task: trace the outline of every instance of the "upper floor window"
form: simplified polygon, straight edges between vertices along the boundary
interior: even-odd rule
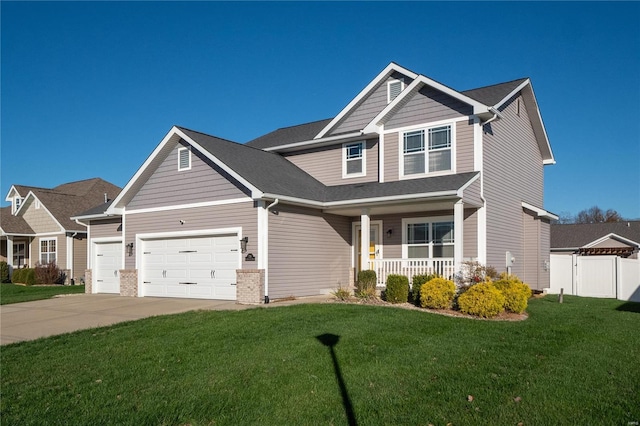
[[[57,240],[54,238],[49,239],[40,239],[40,264],[46,264],[56,261],[56,244]]]
[[[13,213],[16,213],[19,209],[22,203],[23,199],[20,197],[16,197],[14,198],[13,209]]]
[[[348,177],[365,176],[366,172],[365,165],[365,142],[347,143],[343,144],[343,177]]]
[[[403,134],[403,149],[402,154],[403,176],[411,175],[431,173],[452,170],[452,160],[451,150],[452,144],[451,129],[451,125],[447,125],[426,129],[408,131]]]
[[[400,79],[401,80],[392,80],[387,83],[387,91],[388,103],[392,102],[401,92],[404,88],[404,81]]]
[[[191,152],[189,148],[188,147],[178,148],[178,171],[188,170],[191,169]]]

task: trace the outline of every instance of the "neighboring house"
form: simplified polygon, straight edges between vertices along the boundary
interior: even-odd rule
[[[119,293],[123,295],[216,298],[256,304],[271,299],[319,294],[353,284],[358,269],[375,269],[381,286],[390,272],[411,275],[431,271],[450,277],[460,270],[463,261],[472,260],[517,274],[538,291],[549,286],[549,221],[558,218],[543,208],[543,166],[555,162],[529,78],[461,92],[391,62],[335,118],[279,129],[243,145],[180,127],[173,127],[112,203],[74,217],[90,226],[89,263],[92,277],[86,291]]]
[[[65,270],[68,279],[83,280],[86,267],[87,227],[69,218],[73,215],[104,202],[105,198],[113,199],[119,193],[120,188],[99,178],[95,178],[60,185],[51,189],[17,185],[12,185],[5,199],[12,205],[0,209],[0,260],[5,261],[13,268],[34,267],[38,264],[55,262],[60,269]]]
[[[638,258],[638,253],[640,249],[640,221],[620,221],[622,222],[579,224],[556,224],[551,226],[551,253],[555,254],[600,255],[614,255],[626,258]]]

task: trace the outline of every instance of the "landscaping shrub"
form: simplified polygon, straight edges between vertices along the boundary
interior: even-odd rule
[[[409,281],[407,277],[402,275],[392,274],[387,276],[385,295],[386,301],[393,303],[405,303],[408,301],[409,287]]]
[[[363,270],[358,273],[358,279],[356,284],[356,288],[355,295],[361,298],[368,298],[375,297],[376,292],[377,276],[375,271],[371,270]]]
[[[3,283],[8,283],[10,282],[9,273],[9,267],[7,263],[7,262],[2,261],[1,263],[0,261],[0,282]]]
[[[451,307],[456,290],[454,282],[441,277],[437,277],[430,280],[421,286],[420,293],[420,305],[423,307],[437,309],[446,309]]]
[[[38,284],[64,284],[64,274],[58,267],[54,262],[50,262],[46,264],[37,264],[35,270],[35,279]]]
[[[36,284],[36,280],[35,271],[33,268],[23,268],[21,269],[15,269],[12,274],[12,283],[17,283],[21,284],[32,285]]]
[[[496,279],[498,276],[496,269],[491,266],[486,266],[476,261],[464,261],[461,266],[461,271],[455,275],[457,283],[459,287],[466,287],[490,280],[491,279]]]
[[[507,311],[515,313],[521,313],[525,311],[528,304],[528,300],[532,294],[530,287],[526,284],[521,282],[517,277],[512,275],[513,276],[506,276],[493,283],[497,289],[501,291],[505,299],[504,307]]]
[[[474,315],[487,318],[496,316],[504,310],[505,298],[501,291],[492,283],[488,282],[484,282],[472,286],[459,296],[457,302],[460,311],[467,314]]]
[[[439,276],[436,274],[420,274],[418,275],[414,275],[412,279],[411,300],[416,306],[420,306],[420,292],[422,285],[434,278]]]
[[[333,295],[339,300],[340,300],[344,301],[349,299],[351,294],[350,295],[350,291],[346,288],[340,287],[338,289],[332,292],[332,296]]]

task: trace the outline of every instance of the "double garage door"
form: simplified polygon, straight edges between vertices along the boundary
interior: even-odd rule
[[[143,241],[141,254],[142,296],[195,298],[210,299],[236,300],[236,271],[240,266],[239,240],[237,234],[229,235],[202,237],[162,239],[151,239]]]

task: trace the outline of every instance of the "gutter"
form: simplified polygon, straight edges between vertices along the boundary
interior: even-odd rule
[[[269,299],[268,272],[269,267],[268,264],[268,233],[269,235],[268,224],[269,220],[268,213],[271,208],[279,204],[280,199],[275,197],[275,200],[265,208],[265,217],[264,222],[266,232],[265,233],[266,239],[263,239],[262,247],[260,247],[260,251],[259,256],[262,256],[264,260],[265,280],[264,281],[264,303],[267,304],[269,303]]]

